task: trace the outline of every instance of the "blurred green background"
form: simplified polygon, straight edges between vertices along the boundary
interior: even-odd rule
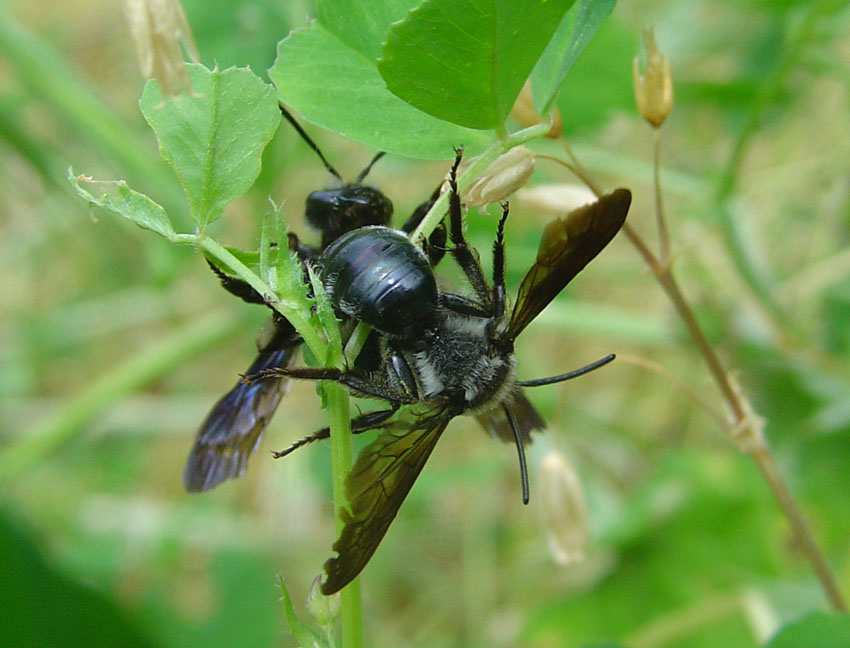
[[[142,86],[120,3],[12,1],[0,5],[0,565],[0,643],[12,646],[139,646],[224,648],[296,645],[285,631],[275,579],[282,574],[299,606],[334,541],[327,446],[308,447],[278,463],[267,454],[324,425],[313,387],[293,385],[245,477],[204,495],[185,494],[180,470],[204,413],[248,365],[265,312],[226,295],[194,250],[181,248],[101,212],[94,221],[64,179],[67,166],[99,178],[120,178],[158,200],[186,227],[183,197],[136,105]],[[362,578],[368,646],[578,646],[612,638],[634,648],[756,646],[778,625],[827,604],[759,473],[699,403],[668,378],[640,364],[658,363],[717,409],[722,402],[672,309],[627,239],[619,237],[522,336],[518,350],[521,379],[561,372],[616,351],[619,361],[576,382],[538,389],[531,396],[552,426],[530,449],[532,504],[521,506],[514,449],[488,440],[471,420],[454,421]],[[664,185],[678,275],[701,323],[760,414],[784,475],[805,511],[845,591],[850,591],[850,247],[850,14],[844,2],[687,0],[675,3],[622,1],[571,73],[559,101],[567,138],[591,172],[607,187],[629,186],[636,196],[629,222],[652,241],[651,133],[632,108],[631,67],[643,26],[654,25],[659,45],[673,65],[677,103],[663,130]],[[277,41],[312,13],[308,2],[186,2],[184,6],[204,64],[251,66],[261,76],[272,62]],[[229,206],[215,233],[219,240],[250,247],[270,197],[283,204],[292,228],[310,239],[300,217],[306,193],[329,184],[328,174],[285,123],[267,150],[262,174],[252,191]],[[558,567],[549,553],[535,493],[540,459],[554,448],[572,459],[588,501],[591,537],[584,562]],[[387,158],[369,175],[394,201],[399,223],[441,180],[447,165]],[[533,258],[540,229],[547,219],[519,197],[508,225],[509,286],[515,286]],[[353,178],[375,152],[306,126],[345,178]],[[471,215],[469,237],[483,251],[492,242],[492,219]],[[531,184],[573,181],[559,166],[541,160]],[[564,157],[558,143],[545,141],[535,149]]]

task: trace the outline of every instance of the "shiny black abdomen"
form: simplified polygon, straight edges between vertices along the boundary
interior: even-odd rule
[[[402,337],[412,336],[432,325],[436,316],[438,291],[433,271],[424,253],[399,230],[376,226],[360,228],[342,235],[323,252],[320,259],[322,280],[333,304],[348,316],[361,321],[387,334]]]

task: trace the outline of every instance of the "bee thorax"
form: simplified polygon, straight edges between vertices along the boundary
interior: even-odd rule
[[[445,397],[464,411],[475,410],[484,407],[489,410],[490,402],[503,396],[513,383],[515,360],[513,353],[507,353],[489,338],[487,329],[491,319],[446,313],[440,327],[428,333],[423,349],[413,354],[413,360],[424,398]]]

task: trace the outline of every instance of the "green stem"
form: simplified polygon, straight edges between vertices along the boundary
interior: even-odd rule
[[[353,463],[353,456],[350,427],[349,398],[343,387],[337,383],[325,382],[325,390],[328,407],[331,445],[332,481],[337,534],[341,532],[344,526],[343,512],[349,508],[345,486],[345,481]],[[347,585],[340,593],[342,647],[347,648],[360,648],[363,644],[363,631],[362,608],[359,577]]]
[[[324,358],[327,352],[327,345],[318,334],[309,318],[302,309],[284,300],[275,299],[273,289],[245,265],[236,257],[214,239],[201,235],[184,234],[175,236],[173,240],[179,243],[189,243],[197,245],[210,254],[227,265],[236,275],[245,281],[260,294],[269,299],[268,304],[286,318],[293,326],[315,357]]]
[[[324,385],[329,419],[332,465],[332,484],[337,533],[341,532],[344,525],[344,511],[350,507],[346,495],[345,480],[353,464],[353,456],[350,425],[350,411],[348,395],[342,385],[325,380]],[[320,336],[309,316],[297,303],[289,304],[284,295],[281,299],[269,300],[270,304],[290,322],[316,358],[323,359],[326,366],[343,366],[343,353],[338,344],[327,344]],[[363,631],[362,608],[359,581],[356,579],[340,592],[340,606],[342,645],[346,648],[360,648],[363,644]],[[275,294],[271,287],[216,241],[205,236],[183,235],[178,242],[194,242],[210,254],[224,263],[236,274],[262,295],[270,297]],[[338,340],[338,336],[327,335],[329,339]]]

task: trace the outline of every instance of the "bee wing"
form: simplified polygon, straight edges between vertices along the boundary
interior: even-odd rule
[[[522,331],[554,298],[613,238],[624,223],[631,201],[631,192],[626,189],[618,189],[613,192],[602,196],[595,202],[572,211],[566,217],[553,220],[544,229],[535,262],[526,274],[521,283],[507,334],[507,339],[515,339]]]
[[[288,378],[273,378],[246,383],[241,381],[215,404],[199,429],[183,471],[184,488],[191,493],[208,490],[228,479],[241,476],[245,471],[248,458],[258,445],[262,433],[276,409],[283,394],[287,391]],[[265,369],[292,366],[299,347],[295,344],[283,349],[261,352],[247,371],[246,375],[256,374]]]
[[[325,562],[326,579],[321,585],[322,593],[328,595],[340,590],[358,575],[375,551],[451,418],[444,409],[413,421],[397,421],[381,433],[377,439],[361,451],[346,481],[346,489],[352,512],[345,516],[345,525],[333,548],[339,555]]]
[[[502,404],[509,409],[522,439],[523,443],[531,443],[531,431],[545,429],[544,421],[520,388],[511,395],[509,399]],[[476,418],[485,430],[493,437],[508,443],[514,443],[515,439],[509,422],[503,408],[499,406],[484,413],[476,415]]]

